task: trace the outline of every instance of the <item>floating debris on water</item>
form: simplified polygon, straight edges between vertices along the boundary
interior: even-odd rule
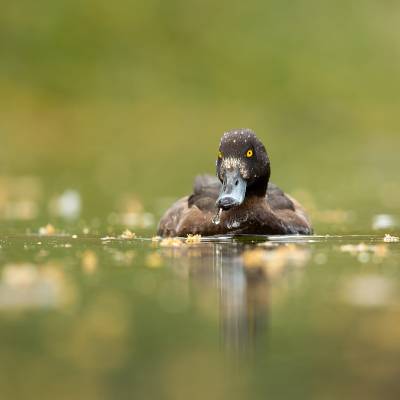
[[[169,237],[161,240],[160,245],[162,247],[180,247],[184,244],[183,243],[179,238],[173,237]]]
[[[371,247],[363,243],[360,243],[355,245],[353,244],[349,244],[341,245],[340,247],[340,251],[349,253],[353,255],[356,255],[357,253],[369,251]]]
[[[129,240],[134,239],[136,238],[136,234],[128,229],[126,229],[120,236],[121,239],[127,239]]]
[[[356,245],[348,244],[340,246],[340,251],[351,254],[353,256],[357,257],[358,261],[362,263],[366,263],[370,261],[372,256],[373,262],[379,262],[388,255],[388,249],[387,245],[382,244],[374,245],[368,245],[364,243],[360,243]]]
[[[82,254],[81,264],[83,271],[87,274],[93,274],[96,270],[98,266],[98,258],[95,252],[91,250],[87,250]]]
[[[197,244],[201,242],[201,235],[199,234],[194,234],[196,235],[189,234],[186,239],[185,242],[187,244]]]
[[[152,253],[146,256],[146,266],[149,268],[159,268],[162,266],[163,260],[159,253]]]
[[[53,225],[49,224],[48,224],[44,227],[40,227],[39,230],[39,235],[43,236],[47,236],[54,235],[56,231]]]
[[[292,265],[298,267],[304,266],[308,261],[310,257],[310,252],[305,248],[294,245],[287,245],[283,246],[280,246],[275,249],[270,249],[268,250],[260,248],[245,251],[242,256],[243,258],[244,267],[249,271],[262,269],[270,276],[275,276],[282,272],[286,266]]]
[[[393,236],[389,234],[385,234],[385,237],[384,235],[383,241],[387,243],[398,242],[400,241],[400,238],[395,236]]]
[[[100,239],[103,243],[104,244],[105,244],[113,240],[116,240],[116,237],[112,236],[107,236],[103,237]]]
[[[381,244],[375,245],[368,245],[364,243],[360,243],[355,245],[351,244],[348,244],[340,246],[340,250],[343,252],[347,252],[353,255],[357,255],[358,253],[365,252],[369,252],[378,254],[382,256],[386,255],[388,250],[386,245]]]
[[[162,237],[158,236],[153,236],[151,239],[151,247],[155,248],[158,247],[159,242],[162,240]]]

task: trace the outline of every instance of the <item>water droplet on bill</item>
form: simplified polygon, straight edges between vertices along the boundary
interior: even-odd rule
[[[212,222],[217,225],[220,223],[220,219],[222,211],[222,208],[219,208],[217,212],[214,217],[213,216]]]

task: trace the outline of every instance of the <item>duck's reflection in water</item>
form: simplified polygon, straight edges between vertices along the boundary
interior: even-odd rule
[[[244,352],[252,348],[265,333],[267,329],[270,309],[271,285],[278,279],[282,279],[291,267],[304,266],[309,258],[309,250],[292,244],[288,245],[283,244],[267,246],[247,247],[241,244],[232,244],[202,243],[197,245],[171,250],[168,255],[179,274],[189,280],[191,285],[199,289],[197,293],[204,293],[206,297],[217,293],[218,298],[221,339],[222,345],[226,348],[238,353]]]
[[[255,343],[255,339],[265,331],[267,325],[269,304],[269,286],[267,277],[262,269],[255,270],[250,273],[246,272],[244,265],[242,254],[232,254],[232,251],[228,249],[220,249],[214,258],[214,265],[215,277],[219,291],[220,318],[222,343],[224,347],[240,352],[245,350]]]

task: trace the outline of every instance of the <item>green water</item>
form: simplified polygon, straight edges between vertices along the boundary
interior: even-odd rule
[[[71,399],[116,399],[147,398],[162,399],[209,398],[213,399],[272,398],[347,398],[398,398],[400,388],[398,382],[400,349],[399,334],[400,274],[399,269],[400,243],[384,243],[381,236],[352,236],[203,238],[201,243],[170,246],[144,238],[128,239],[80,234],[73,236],[10,235],[1,237],[0,261],[2,265],[0,285],[0,353],[2,364],[0,383],[3,399]]]

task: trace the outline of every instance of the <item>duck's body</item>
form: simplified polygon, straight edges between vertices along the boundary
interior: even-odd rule
[[[275,184],[269,183],[266,196],[246,198],[241,205],[233,209],[222,212],[218,220],[217,215],[219,210],[216,204],[222,185],[216,178],[208,175],[196,176],[193,194],[180,199],[166,212],[160,221],[158,229],[158,236],[185,236],[189,234],[200,234],[204,236],[226,234],[262,234],[266,235],[287,234],[312,234],[312,228],[304,210],[298,202],[284,193]]]
[[[250,130],[239,130],[226,133],[222,138],[217,166],[217,174],[219,179],[208,175],[196,176],[193,193],[177,201],[165,214],[160,221],[158,229],[158,236],[185,236],[189,234],[200,234],[204,236],[224,234],[262,234],[266,235],[289,234],[312,234],[312,229],[309,220],[304,210],[298,202],[286,194],[275,185],[269,182],[270,169],[269,160],[263,145]],[[241,159],[241,153],[247,154],[247,159]]]

